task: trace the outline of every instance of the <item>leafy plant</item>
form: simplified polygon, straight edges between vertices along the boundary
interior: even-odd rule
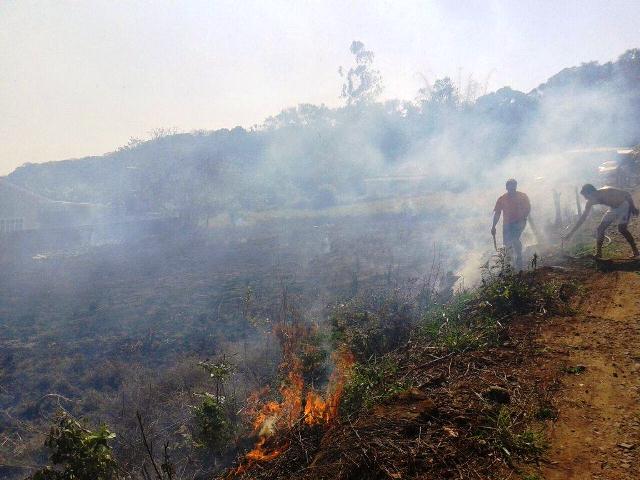
[[[200,404],[194,408],[194,415],[196,422],[197,431],[195,436],[198,446],[208,448],[214,450],[219,450],[225,447],[227,443],[233,435],[233,428],[231,423],[228,418],[224,402],[224,399],[205,393]]]
[[[226,356],[224,356],[220,361],[214,362],[208,360],[200,362],[198,365],[209,374],[209,377],[214,381],[215,397],[219,401],[224,393],[224,386],[229,377],[231,376],[234,370],[234,366],[231,362],[227,361]]]
[[[568,374],[577,375],[584,373],[586,371],[586,367],[583,365],[577,365],[573,366],[567,366],[564,368],[564,372]]]
[[[558,412],[556,408],[552,404],[548,403],[542,403],[535,413],[535,418],[542,421],[547,420],[556,420],[558,417]]]
[[[374,358],[369,362],[362,364],[358,363],[354,365],[346,383],[340,405],[340,415],[345,416],[352,415],[369,408],[376,404],[384,401],[396,394],[410,387],[407,383],[397,380],[398,366],[397,362],[389,358]]]
[[[321,382],[322,378],[326,375],[327,365],[327,361],[329,354],[325,346],[326,336],[322,335],[317,329],[311,329],[308,335],[303,338],[300,345],[300,350],[298,355],[302,364],[302,373],[306,383],[312,383]]]
[[[344,344],[353,354],[358,361],[363,362],[376,355],[383,355],[404,344],[409,338],[412,329],[415,324],[414,306],[405,300],[396,292],[358,297],[335,308],[330,317],[332,329],[332,338],[334,345]]]
[[[30,478],[34,480],[77,480],[84,479],[109,480],[117,478],[117,465],[112,455],[112,451],[108,441],[115,438],[115,434],[109,431],[106,425],[101,425],[95,430],[90,430],[65,412],[58,415],[56,424],[52,426],[45,444],[52,452],[50,459],[53,466],[48,466],[38,471]]]
[[[539,280],[535,273],[514,272],[506,257],[505,251],[501,251],[492,262],[487,262],[482,268],[482,282],[476,292],[479,310],[477,313],[481,314],[485,317],[492,317],[498,320],[515,314],[525,314],[534,313],[540,315],[546,315],[552,313],[567,313],[570,309],[567,301],[578,291],[578,287],[572,282],[563,282],[555,280],[544,282]]]

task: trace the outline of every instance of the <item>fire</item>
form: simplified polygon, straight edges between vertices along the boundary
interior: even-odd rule
[[[302,372],[302,363],[298,357],[292,353],[290,331],[281,336],[284,358],[280,368],[287,369],[287,376],[280,389],[281,402],[270,401],[265,403],[259,408],[248,409],[253,416],[253,432],[258,438],[256,445],[246,456],[242,464],[233,472],[235,475],[243,473],[255,462],[268,462],[278,457],[288,449],[289,444],[270,445],[268,441],[278,430],[290,428],[298,421],[302,421],[307,425],[327,424],[337,417],[339,404],[343,391],[346,378],[354,360],[350,352],[341,350],[333,353],[335,368],[329,380],[327,390],[324,396],[310,388],[305,388]],[[257,403],[260,397],[267,394],[268,389],[263,389],[250,398],[250,403]]]
[[[250,461],[263,461],[267,462],[272,460],[279,456],[288,446],[272,450],[271,452],[267,453],[264,452],[264,445],[269,437],[264,436],[260,439],[256,446],[253,450],[246,454],[245,458]]]
[[[347,375],[355,362],[353,355],[348,350],[345,349],[334,352],[333,357],[336,366],[329,381],[326,398],[326,400],[313,390],[309,390],[306,397],[304,414],[305,422],[309,425],[320,423],[329,423],[332,419],[337,417],[340,400],[342,396]]]

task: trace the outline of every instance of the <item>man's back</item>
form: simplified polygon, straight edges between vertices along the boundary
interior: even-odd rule
[[[612,208],[617,208],[624,202],[629,200],[629,193],[625,191],[616,188],[610,187],[604,187],[597,190],[597,200],[591,203],[602,204],[608,206]]]

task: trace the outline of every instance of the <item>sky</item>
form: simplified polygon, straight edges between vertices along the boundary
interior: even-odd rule
[[[349,46],[356,39],[375,52],[375,65],[381,72],[385,88],[383,98],[414,99],[419,87],[447,75],[464,86],[470,75],[491,91],[506,85],[527,92],[563,68],[594,60],[604,62],[615,59],[627,49],[640,47],[640,0],[447,0],[412,1],[284,0],[121,0],[48,1],[0,0],[0,175],[7,174],[21,164],[103,154],[126,144],[131,137],[146,138],[154,128],[174,128],[183,131],[253,126],[284,109],[304,102],[340,106],[341,79],[337,67],[353,64]]]

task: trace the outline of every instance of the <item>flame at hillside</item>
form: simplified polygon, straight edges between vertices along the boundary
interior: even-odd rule
[[[340,400],[344,389],[344,384],[354,360],[352,354],[345,350],[336,351],[332,356],[335,366],[324,395],[309,387],[305,387],[302,362],[294,352],[294,348],[307,333],[304,328],[293,326],[287,327],[279,326],[276,332],[283,348],[283,360],[280,367],[282,371],[287,371],[286,379],[279,388],[281,401],[269,401],[260,405],[260,398],[268,394],[268,387],[255,393],[249,401],[257,406],[248,410],[253,419],[253,432],[259,438],[254,448],[247,453],[242,464],[233,473],[242,474],[256,462],[268,462],[280,456],[289,446],[287,441],[280,443],[270,441],[278,431],[283,431],[292,427],[300,421],[309,426],[327,424],[337,417]]]

